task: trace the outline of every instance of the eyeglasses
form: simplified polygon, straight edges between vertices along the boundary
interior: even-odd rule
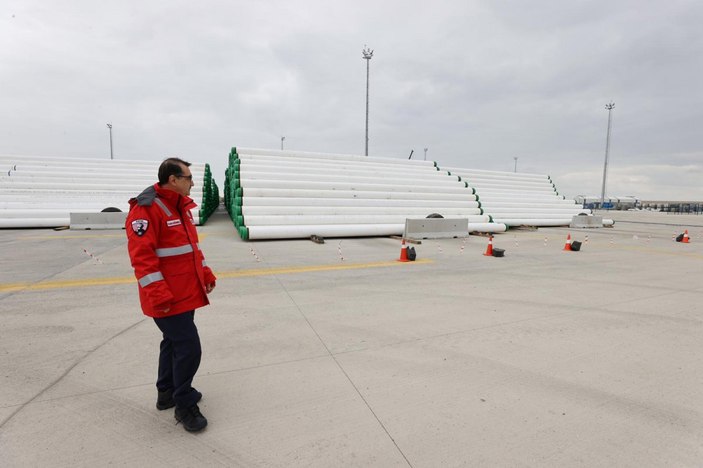
[[[183,178],[188,180],[191,181],[192,181],[193,177],[191,173],[191,175],[185,175],[179,174],[181,175],[175,175],[175,177],[179,178]]]

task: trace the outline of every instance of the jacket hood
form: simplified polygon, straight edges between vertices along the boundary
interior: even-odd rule
[[[150,186],[145,189],[136,197],[129,199],[130,206],[136,204],[142,206],[150,206],[153,202],[157,195],[156,191],[155,186]]]
[[[167,200],[177,207],[180,201],[186,209],[191,209],[197,206],[197,205],[190,197],[182,196],[175,191],[161,188],[157,183],[146,188],[136,197],[129,199],[130,206],[151,206],[157,196],[158,197]]]

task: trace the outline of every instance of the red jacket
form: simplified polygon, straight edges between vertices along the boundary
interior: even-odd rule
[[[205,285],[216,283],[216,278],[206,263],[202,252],[199,247],[196,227],[190,210],[197,206],[190,197],[185,197],[172,190],[164,189],[156,184],[147,188],[138,196],[129,200],[130,208],[125,225],[128,241],[128,250],[138,283],[141,306],[145,315],[152,317],[164,317],[189,311],[209,304]]]

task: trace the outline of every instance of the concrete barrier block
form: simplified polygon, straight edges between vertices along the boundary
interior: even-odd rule
[[[125,224],[127,213],[125,212],[99,212],[95,213],[70,213],[70,230],[100,230],[123,229]]]
[[[599,215],[586,216],[582,215],[576,215],[572,217],[572,221],[570,225],[571,228],[603,228],[603,217]]]
[[[408,239],[432,239],[445,238],[466,237],[468,234],[468,218],[426,218],[424,219],[406,219],[404,237]]]

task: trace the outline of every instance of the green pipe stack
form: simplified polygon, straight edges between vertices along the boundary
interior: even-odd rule
[[[240,236],[243,240],[248,240],[249,236],[248,229],[244,224],[241,208],[242,204],[243,191],[240,182],[240,162],[235,146],[230,150],[228,167],[225,172],[225,193],[224,198],[226,208]]]
[[[220,198],[219,197],[219,190],[215,181],[212,176],[211,169],[208,163],[205,167],[203,185],[203,199],[200,205],[199,215],[201,225],[205,224],[210,215],[216,210],[219,205]]]

